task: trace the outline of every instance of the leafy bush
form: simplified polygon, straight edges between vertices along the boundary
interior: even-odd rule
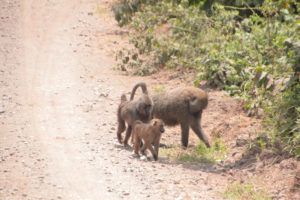
[[[257,115],[260,109],[265,110],[265,125],[271,136],[282,138],[286,145],[286,149],[293,154],[300,156],[299,115],[300,94],[299,89],[300,75],[300,18],[296,11],[300,4],[293,0],[287,0],[273,1],[269,0],[261,1],[217,1],[209,7],[212,12],[208,17],[207,12],[203,10],[207,1],[175,0],[166,0],[153,3],[149,1],[142,1],[139,7],[126,23],[135,31],[131,36],[131,42],[135,48],[126,50],[120,52],[121,68],[133,68],[136,74],[143,75],[154,73],[162,67],[194,70],[197,75],[195,82],[196,86],[204,78],[211,85],[227,91],[232,95],[239,95],[245,102],[245,107],[249,115]],[[240,11],[246,9],[251,12],[250,16],[243,17]],[[248,6],[254,5],[255,9]]]

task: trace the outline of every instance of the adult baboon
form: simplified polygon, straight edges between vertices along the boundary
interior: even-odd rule
[[[207,108],[208,101],[208,97],[206,92],[198,88],[192,87],[181,87],[166,92],[162,94],[154,95],[152,99],[154,104],[153,107],[153,117],[157,118],[162,119],[165,124],[169,126],[180,124],[181,128],[181,142],[183,147],[188,147],[189,127],[191,127],[198,137],[204,142],[207,147],[211,147],[207,137],[203,131],[201,127],[201,118],[203,109]]]
[[[141,147],[141,142],[143,142],[143,144],[141,148],[141,152],[144,156],[145,154],[146,149],[150,150],[154,160],[158,160],[159,145],[162,133],[165,131],[163,122],[159,119],[152,119],[150,123],[144,123],[140,121],[136,121],[133,126],[133,133],[134,153],[139,156],[140,145]],[[152,146],[152,144],[154,146],[154,150]]]
[[[118,140],[121,145],[123,142],[126,147],[128,145],[128,141],[131,135],[132,127],[133,123],[137,120],[139,120],[146,123],[150,121],[152,108],[153,108],[153,104],[151,99],[148,95],[147,88],[145,83],[139,83],[134,86],[133,90],[134,94],[136,90],[139,87],[141,87],[143,91],[143,95],[139,98],[137,100],[133,100],[133,95],[131,100],[129,102],[127,99],[125,94],[122,94],[121,98],[121,102],[118,108],[117,115],[118,122],[117,135]],[[125,137],[124,142],[122,138],[122,133],[124,132],[126,128],[126,124],[124,123],[127,123],[127,128]]]

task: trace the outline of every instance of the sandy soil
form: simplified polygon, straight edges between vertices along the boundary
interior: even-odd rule
[[[45,0],[33,1],[1,0],[0,11],[0,169],[0,199],[162,199],[222,199],[222,192],[228,183],[253,174],[253,168],[225,170],[224,166],[190,165],[172,162],[162,158],[157,162],[149,161],[145,162],[132,158],[130,150],[115,145],[116,139],[116,110],[121,93],[130,91],[133,84],[142,80],[151,85],[160,84],[171,85],[168,76],[164,74],[148,78],[124,76],[113,69],[116,64],[114,51],[127,43],[126,34],[118,27],[113,19],[108,1],[102,0]],[[204,130],[209,133],[219,131],[228,145],[232,148],[232,155],[236,155],[235,140],[240,135],[256,134],[260,127],[260,120],[246,117],[237,101],[220,92],[210,92],[210,107],[205,111],[203,123]],[[279,178],[288,176],[291,183],[298,162],[291,160],[283,169],[291,169],[280,174]],[[163,141],[179,143],[180,137],[177,129],[168,129]],[[289,186],[280,193],[276,189],[273,193],[275,198],[285,198]],[[192,135],[191,146],[199,140]],[[174,80],[172,85],[178,84],[182,84],[181,80]]]

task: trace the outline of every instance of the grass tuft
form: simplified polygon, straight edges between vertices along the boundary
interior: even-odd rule
[[[226,146],[220,138],[218,138],[214,140],[211,148],[207,148],[202,142],[197,145],[196,147],[184,150],[179,146],[175,146],[167,149],[162,148],[160,152],[161,156],[165,156],[171,160],[192,163],[199,163],[214,164],[223,160],[226,158],[227,151],[227,147]]]
[[[247,183],[242,184],[242,183],[235,182],[233,183],[227,187],[224,193],[224,198],[232,200],[269,200],[272,198],[268,196],[268,195],[264,190],[255,188],[253,184]]]

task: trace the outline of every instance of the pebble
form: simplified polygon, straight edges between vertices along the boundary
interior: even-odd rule
[[[140,157],[141,162],[142,161],[146,161],[147,159],[147,157],[143,155],[143,156]]]

